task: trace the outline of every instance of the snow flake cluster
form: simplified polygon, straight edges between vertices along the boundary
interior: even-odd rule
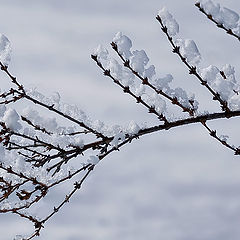
[[[163,77],[159,77],[156,75],[155,66],[153,65],[149,65],[149,58],[144,50],[132,50],[132,42],[129,37],[125,36],[120,32],[118,32],[113,39],[113,42],[117,45],[118,51],[125,61],[129,61],[130,67],[139,75],[144,78],[147,78],[150,83],[157,89],[163,91],[173,98],[174,97],[185,107],[189,108],[194,107],[189,103],[192,102],[196,111],[198,104],[198,102],[194,99],[194,95],[190,96],[187,95],[186,91],[179,87],[174,89],[171,88],[169,84],[172,82],[173,78],[171,74],[167,74],[167,75]],[[103,48],[102,46],[98,46],[93,53],[103,65],[105,69],[110,70],[111,74],[115,79],[119,81],[125,86],[130,87],[131,91],[137,96],[139,96],[148,104],[152,107],[160,114],[164,113],[166,116],[167,112],[167,105],[164,99],[158,94],[154,93],[150,93],[147,89],[145,85],[143,85],[132,71],[117,60],[115,58],[111,57],[107,49]],[[185,47],[182,47],[183,53],[185,55],[193,62],[197,62],[200,60],[199,53],[195,44],[192,40],[187,40],[184,43],[182,39],[181,44]],[[167,23],[169,18],[175,23],[171,15],[166,10],[162,11],[162,15],[166,16],[165,22]],[[180,39],[177,40],[180,42]]]
[[[239,110],[240,108],[240,95],[239,97],[240,86],[236,79],[235,75],[235,71],[234,67],[229,64],[226,64],[220,69],[215,66],[211,65],[205,68],[199,69],[201,77],[215,90],[221,97],[223,100],[227,102],[231,110]]]
[[[92,155],[88,157],[90,158],[86,161],[89,163],[95,165],[100,161],[98,156],[97,156]]]
[[[136,77],[131,71],[131,70],[127,68],[121,63],[112,57],[110,55],[107,50],[100,46],[93,52],[98,58],[102,65],[103,64],[106,69],[110,70],[111,74],[115,79],[119,81],[126,87],[130,87],[132,92],[138,96],[143,97],[149,105],[157,107],[159,113],[163,113],[166,109],[165,107],[166,105],[162,103],[164,100],[159,101],[160,97],[158,99],[159,104],[154,100],[156,95],[150,95],[146,92],[146,88],[142,86],[141,83],[136,81]],[[143,76],[153,76],[155,73],[155,69],[153,65],[146,67],[149,61],[148,57],[144,50],[140,50],[131,51],[131,40],[126,36],[121,33],[117,33],[113,40],[114,40],[116,44],[120,43],[119,51],[125,59],[130,61],[130,66],[139,74]],[[128,56],[128,58],[125,57]]]
[[[19,130],[22,128],[21,124],[19,122],[20,118],[18,114],[15,109],[11,109],[11,108],[5,111],[2,119],[3,121],[6,125],[6,127],[11,129],[12,130],[18,131]]]
[[[165,25],[167,27],[169,35],[171,36],[175,36],[178,32],[179,34],[179,25],[175,19],[173,18],[172,14],[168,12],[168,11],[165,7],[160,10],[159,10],[158,14],[161,18],[164,26]]]
[[[10,42],[6,36],[2,34],[0,34],[0,60],[3,65],[8,66],[11,59],[11,51],[12,51]]]
[[[118,32],[113,39],[113,43],[114,41],[117,45],[120,53],[123,54],[123,55],[127,60],[132,54],[130,50],[132,46],[132,41],[126,36],[121,33],[123,32]]]
[[[222,24],[225,28],[230,29],[236,34],[239,36],[240,36],[240,27],[239,14],[232,10],[225,7],[221,7],[219,3],[214,3],[213,1],[209,0],[198,0],[196,1],[200,3],[201,8],[203,8],[206,13],[212,16],[212,18],[220,24]]]
[[[236,79],[234,67],[228,64],[227,64],[220,69],[218,67],[211,65],[205,68],[198,68],[197,71],[205,82],[218,94],[219,94],[222,100],[227,102],[228,106],[231,110],[240,110],[240,101],[239,92],[240,88],[239,84]],[[193,40],[188,39],[184,39],[178,38],[179,27],[176,21],[170,13],[164,8],[159,11],[159,15],[163,24],[163,25],[167,27],[167,33],[172,39],[173,43],[178,47],[180,47],[179,51],[182,57],[186,58],[186,61],[194,66],[198,66],[201,60],[201,56],[196,44]],[[240,29],[239,15],[235,12],[227,8],[223,7],[223,8],[219,5],[210,0],[201,0],[197,1],[207,14],[210,14],[214,20],[221,24],[228,29],[232,29],[234,33],[239,35]],[[165,81],[167,86],[172,80],[171,77],[167,77],[166,79],[158,82],[160,82],[161,87],[165,87],[165,92],[167,89],[167,93],[179,96],[183,96],[182,101],[186,100],[185,92],[179,89],[173,92],[167,87],[162,85]]]
[[[178,46],[180,46],[180,52],[184,58],[185,57],[187,60],[187,61],[193,65],[197,65],[199,64],[201,60],[201,56],[196,44],[193,40],[189,39],[182,39],[178,38],[175,40],[175,44]]]
[[[169,36],[173,38],[173,43],[179,47],[180,47],[180,52],[183,57],[187,59],[188,63],[193,64],[191,65],[196,65],[200,64],[201,56],[198,49],[196,44],[193,40],[189,39],[183,39],[179,38],[178,34],[179,32],[179,25],[177,22],[164,6],[158,13],[158,15],[161,19],[163,25],[167,28],[167,32]]]

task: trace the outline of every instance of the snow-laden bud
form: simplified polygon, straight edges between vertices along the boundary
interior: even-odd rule
[[[118,32],[113,39],[113,42],[116,43],[119,51],[127,60],[132,54],[130,50],[132,46],[132,41],[126,36],[121,33],[123,32]]]
[[[208,14],[212,15],[215,18],[219,15],[220,11],[220,5],[219,3],[215,3],[210,0],[200,0],[196,1],[199,2],[201,7],[205,9],[203,10]]]
[[[94,165],[96,165],[100,160],[98,156],[91,155],[93,156],[89,156],[89,160],[88,158],[87,162]]]
[[[8,66],[11,59],[11,46],[10,42],[7,37],[2,34],[0,34],[0,60],[3,65]]]
[[[134,121],[130,121],[129,126],[128,124],[127,130],[128,134],[133,135],[134,135],[138,133],[140,129],[139,125],[135,122]]]
[[[179,46],[180,46],[180,53],[186,58],[188,62],[194,65],[195,65],[199,64],[201,60],[201,56],[196,44],[193,40],[189,39],[182,39],[178,38],[180,39],[176,39],[175,44]]]
[[[4,105],[0,105],[0,117],[4,117],[3,116],[6,110],[6,106]]]
[[[20,123],[19,124],[19,119],[20,119],[18,114],[15,109],[11,109],[11,108],[6,111],[5,112],[3,117],[3,121],[5,122],[7,128],[10,128],[12,130],[17,131],[21,129],[22,127]]]
[[[230,9],[223,7],[222,11],[221,12],[222,17],[224,25],[226,28],[230,28],[230,29],[234,28],[238,26],[239,17],[238,13],[237,13],[234,11]]]
[[[168,11],[165,7],[160,10],[159,10],[158,14],[160,17],[163,23],[163,25],[165,25],[167,27],[168,33],[170,36],[175,36],[179,31],[179,25],[175,19],[173,17]]]
[[[137,50],[133,51],[133,54],[131,58],[130,57],[131,66],[135,71],[142,75],[145,69],[145,67],[149,61],[149,59],[145,51],[143,50]]]
[[[99,60],[107,60],[109,54],[107,49],[102,46],[103,45],[98,45],[98,47],[94,49],[93,54],[94,55],[96,55],[97,56]]]
[[[221,7],[219,3],[214,3],[213,1],[209,0],[198,0],[198,1],[200,4],[201,8],[203,8],[206,13],[211,15],[215,21],[216,20],[219,23],[224,25],[224,27],[232,29],[239,27],[239,14],[232,10],[225,7]]]

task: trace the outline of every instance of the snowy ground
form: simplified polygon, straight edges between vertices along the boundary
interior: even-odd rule
[[[188,71],[172,53],[169,45],[161,31],[159,25],[155,19],[155,15],[161,7],[166,6],[179,22],[181,37],[195,39],[203,58],[203,67],[212,64],[222,67],[226,62],[234,65],[239,78],[239,42],[214,26],[194,6],[194,1],[154,0],[147,1],[125,0],[120,1],[102,0],[79,1],[75,0],[67,1],[50,0],[34,1],[0,1],[0,32],[6,35],[12,43],[13,53],[10,69],[26,86],[36,86],[40,91],[50,94],[55,91],[60,92],[64,101],[77,104],[94,119],[100,119],[109,124],[126,124],[131,120],[138,122],[151,121],[152,117],[147,115],[145,111],[103,76],[90,57],[91,52],[99,43],[108,46],[116,32],[120,31],[130,36],[136,49],[145,49],[151,61],[157,67],[160,74],[173,73],[176,86],[182,86],[191,92],[195,92],[203,110],[209,106],[211,110],[218,109],[216,104],[210,104],[211,96],[205,93],[197,81],[188,75]],[[105,239],[124,240],[136,239],[167,240],[238,240],[240,233],[239,225],[240,221],[240,165],[239,158],[215,142],[201,126],[197,124],[147,136],[123,148],[120,152],[114,153],[97,166],[91,177],[85,182],[84,187],[61,212],[47,224],[39,239],[80,240],[101,240]],[[32,229],[30,225],[15,217],[1,214],[0,219],[1,239],[11,240],[16,233],[30,232]],[[210,125],[220,130],[222,134],[230,135],[234,144],[238,145],[239,127],[238,119],[227,121],[219,121]],[[218,0],[222,4],[238,12],[240,3],[234,0]],[[61,199],[63,188],[57,188],[49,201]],[[43,211],[48,202],[46,200],[39,210]]]

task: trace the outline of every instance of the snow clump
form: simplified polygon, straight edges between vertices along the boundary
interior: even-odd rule
[[[128,134],[133,135],[137,134],[138,133],[140,129],[139,125],[135,122],[134,121],[130,121],[130,122],[127,129]]]
[[[91,155],[93,156],[89,156],[89,160],[88,158],[87,162],[94,165],[96,165],[100,160],[98,156]]]
[[[240,36],[240,27],[239,14],[232,10],[225,7],[221,7],[219,3],[214,3],[213,1],[209,0],[199,0],[196,2],[199,2],[201,7],[202,8],[203,8],[206,13],[212,16],[212,18],[220,24],[223,24],[224,27],[228,29],[230,29],[236,34],[239,36]]]
[[[101,45],[97,45],[99,46],[95,49],[94,48],[93,55],[97,56],[100,61],[100,59],[107,60],[109,52],[108,54],[108,50]]]
[[[9,108],[11,109],[6,110],[3,117],[3,122],[5,122],[7,128],[10,128],[12,130],[17,131],[21,129],[22,127],[20,123],[19,122],[20,117],[19,116],[15,109],[13,109]]]
[[[193,40],[187,39],[181,39],[179,38],[175,40],[175,45],[176,43],[179,47],[180,45],[180,53],[186,58],[188,62],[194,65],[195,65],[199,64],[201,60],[201,56],[198,49],[196,44]]]
[[[171,36],[175,36],[179,31],[179,25],[175,19],[173,17],[168,11],[165,7],[160,10],[159,10],[158,14],[162,20],[163,24],[167,27],[169,35]]]
[[[119,54],[123,54],[123,55],[126,59],[130,59],[129,58],[132,54],[130,50],[132,46],[132,41],[126,36],[121,33],[123,32],[118,32],[113,39],[113,42],[117,44],[119,52],[121,53]]]
[[[174,37],[175,37],[172,41],[173,41],[175,45],[180,47],[180,52],[182,56],[186,58],[189,63],[195,65],[199,64],[201,59],[201,55],[200,54],[196,44],[193,40],[187,39],[176,38],[177,34],[179,33],[179,26],[177,22],[170,13],[169,13],[165,7],[164,7],[158,13],[162,21],[163,25],[167,27],[167,32],[169,36]]]
[[[200,69],[200,74],[204,81],[208,81],[206,82],[213,88],[215,92],[219,93],[221,97],[224,101],[227,101],[231,110],[239,110],[240,108],[240,99],[239,94],[240,86],[237,82],[236,80],[234,67],[228,64],[227,64],[222,67],[222,69],[219,69],[215,66],[211,65],[205,68]]]
[[[131,58],[130,57],[131,66],[135,71],[142,75],[144,73],[145,69],[145,67],[149,61],[149,59],[145,51],[143,50],[136,50],[132,52],[134,53],[133,54]]]
[[[7,37],[2,34],[0,34],[0,60],[3,65],[8,66],[11,59],[11,51],[12,51],[10,42]]]

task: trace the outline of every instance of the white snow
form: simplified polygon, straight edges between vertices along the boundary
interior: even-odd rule
[[[159,10],[158,14],[161,18],[164,25],[167,27],[169,35],[171,36],[175,36],[179,31],[179,26],[177,22],[173,17],[168,11],[165,7],[160,10]]]
[[[4,117],[3,116],[6,110],[6,106],[4,105],[0,105],[0,117]]]
[[[88,157],[90,158],[86,161],[89,163],[95,165],[100,161],[98,156],[95,156],[93,155]]]
[[[118,32],[113,39],[113,42],[117,44],[119,52],[127,59],[128,59],[132,54],[130,50],[132,46],[132,41],[126,36],[121,33],[123,32]]]
[[[234,11],[230,9],[225,7],[221,7],[219,3],[214,3],[213,1],[209,0],[199,0],[200,6],[203,8],[206,13],[212,15],[213,19],[217,21],[220,25],[221,24],[228,29],[232,29],[234,33],[235,33],[240,36],[240,33],[239,28],[240,30],[239,14]]]
[[[137,72],[141,75],[143,75],[144,70],[145,72],[145,67],[149,61],[149,59],[145,51],[143,50],[136,50],[132,52],[132,55],[130,59],[131,67]]]
[[[118,80],[125,86],[130,86],[134,85],[134,78],[135,78],[131,71],[125,67],[116,60],[112,58],[109,58],[109,60],[107,64],[106,63],[106,68],[110,70],[111,71],[111,75],[117,80]]]
[[[20,119],[18,114],[15,109],[13,109],[9,108],[9,109],[5,111],[2,121],[3,119],[3,122],[5,122],[7,128],[10,128],[12,130],[17,131],[21,129],[22,127],[20,123],[19,124],[19,119]]]
[[[134,135],[138,133],[140,129],[139,125],[134,121],[130,121],[129,125],[128,126],[127,131],[130,135]]]
[[[211,65],[209,66],[201,69],[201,77],[202,77],[204,81],[206,81],[211,84],[211,83],[215,81],[216,78],[220,71],[216,66]]]
[[[103,59],[106,60],[108,56],[108,50],[101,45],[97,45],[99,46],[95,49],[94,48],[93,55],[97,55],[99,59]]]
[[[152,79],[155,74],[156,76],[155,66],[154,65],[150,65],[149,67],[145,69],[143,76],[144,78],[147,77],[148,79]]]
[[[165,113],[167,112],[167,108],[166,101],[156,93],[153,93],[151,96],[147,95],[146,97],[146,101],[150,106],[155,108],[156,111],[160,114]]]
[[[187,61],[191,64],[196,65],[200,63],[201,57],[200,53],[195,42],[194,41],[190,39],[174,38],[173,41],[175,44],[176,45],[180,47],[180,52],[183,56],[183,57],[187,58]],[[164,26],[166,26],[168,30],[168,34],[171,36],[176,36],[179,32],[179,26],[175,19],[173,17],[168,11],[165,7],[161,9],[158,14],[160,16]]]
[[[136,88],[134,92],[136,96],[139,96],[137,97],[141,96],[146,93],[146,89],[145,85],[140,84],[139,87]]]
[[[233,95],[231,98],[230,97],[228,101],[230,109],[234,111],[236,111],[240,110],[240,95],[238,94]]]
[[[12,51],[10,42],[6,36],[2,34],[0,34],[0,61],[1,61],[3,65],[8,66],[11,59],[11,51]]]
[[[112,141],[111,140],[111,145],[115,147],[118,147],[119,143],[125,140],[125,133],[122,131],[118,132],[120,133],[115,134],[115,135]]]
[[[199,69],[201,77],[213,88],[215,92],[219,93],[222,99],[226,101],[230,104],[230,108],[234,107],[234,110],[239,109],[240,109],[240,106],[238,102],[238,96],[235,91],[239,91],[240,87],[236,80],[234,67],[233,67],[229,64],[227,64],[222,67],[222,69],[219,69],[215,66],[211,65],[205,68]],[[224,79],[220,72],[222,71],[223,72],[226,78],[227,79]]]
[[[171,74],[167,74],[166,76],[161,78],[156,78],[154,81],[154,85],[158,88],[156,89],[167,91],[170,89],[169,85],[173,80],[173,76]]]
[[[220,10],[220,4],[218,3],[214,3],[213,1],[209,0],[200,0],[196,2],[200,2],[202,8],[204,8],[204,9],[207,14],[211,14],[214,18],[217,18],[219,16]]]
[[[228,28],[232,29],[237,27],[238,25],[239,17],[238,13],[237,13],[234,11],[225,7],[223,7],[223,9],[221,11],[222,16],[224,25],[227,29]]]
[[[124,231],[124,236],[128,239],[159,239],[159,231],[164,239],[194,239],[197,235],[201,239],[217,239],[223,235],[234,238],[239,235],[238,221],[239,217],[239,202],[237,197],[239,185],[239,162],[235,160],[237,156],[229,159],[227,150],[221,150],[216,143],[218,155],[208,144],[207,134],[202,134],[194,125],[186,128],[161,134],[154,134],[148,139],[142,139],[136,144],[131,144],[120,152],[109,156],[108,161],[103,167],[103,171],[94,172],[92,188],[86,185],[86,189],[89,193],[87,197],[73,199],[75,205],[69,213],[81,212],[73,222],[66,218],[66,223],[71,227],[71,233],[61,228],[61,216],[56,219],[53,229],[49,228],[45,231],[48,236],[42,238],[51,239],[64,239],[75,238],[100,239],[103,235],[113,239],[121,239]],[[118,146],[123,140],[126,133],[135,134],[141,125],[133,121],[123,126],[107,126],[101,121],[92,122],[86,114],[76,106],[62,103],[57,95],[46,98],[39,94],[37,98],[55,107],[59,104],[59,109],[102,132],[106,132],[111,136],[116,136],[112,145]],[[195,97],[186,95],[184,90],[176,87],[181,84],[183,79],[175,79],[170,75],[165,76],[165,72],[159,72],[157,76],[154,66],[144,65],[143,77],[148,77],[150,82],[184,102]],[[232,97],[227,99],[232,109],[240,109],[240,96],[231,90],[239,90],[234,82],[235,76],[233,67],[227,66],[214,67],[209,73],[207,81],[220,87],[220,82],[228,81],[227,88]],[[110,35],[115,23],[98,22],[99,19],[76,20],[76,18],[63,18],[62,10],[59,19],[73,23],[66,25],[79,30],[82,35],[86,35],[74,22],[81,23],[94,41],[99,37],[100,26],[105,26],[106,37]],[[54,181],[43,169],[33,169],[18,158],[16,161],[17,152],[10,154],[0,148],[0,159],[4,159],[4,163],[17,166],[30,176],[36,176],[44,182]],[[58,138],[58,135],[44,137],[31,127],[20,130],[31,136],[37,136],[52,143],[67,147],[71,143],[81,147],[87,135],[83,134],[77,137],[64,137]],[[140,36],[146,23],[144,16],[137,15],[136,22],[132,25],[126,20],[133,19],[133,13],[123,8],[123,13],[127,13],[125,20],[112,12],[111,18],[120,19],[120,24],[124,24],[129,33],[132,29],[127,27],[137,26],[137,32]],[[41,119],[36,119],[32,116],[33,121],[58,132],[61,127],[49,115],[38,114]],[[46,199],[45,206],[50,202],[61,202],[60,196],[64,197],[69,191],[69,183],[60,187]],[[82,160],[94,164],[98,163],[97,150],[91,150],[79,159],[73,159],[72,163],[80,164]],[[123,68],[118,71],[118,76],[122,78],[121,82],[133,88],[132,81],[137,81]],[[22,226],[3,218],[1,222],[3,239],[8,238],[10,226]],[[144,40],[161,45],[158,38],[152,39],[145,29],[143,39],[137,39],[139,45]],[[109,61],[108,50],[100,47],[96,52],[101,60]],[[106,15],[98,9],[90,8],[93,14],[87,15],[103,18],[106,22]],[[146,96],[146,86],[140,84],[135,87],[138,96]],[[83,105],[91,107],[93,100],[105,103],[103,99],[92,99],[85,95]],[[156,61],[156,67],[165,71],[168,67],[168,59],[162,63]],[[26,47],[22,52],[31,53],[31,41],[22,41]],[[79,40],[86,38],[80,36],[75,43],[85,48],[78,52],[83,57],[87,44],[79,44]],[[77,49],[73,42],[66,42],[68,53]],[[61,78],[66,80],[60,84],[70,84],[71,74],[68,72]],[[232,129],[238,125],[231,119],[223,124]],[[189,11],[194,10],[191,2],[189,8],[181,7],[181,14],[185,14]],[[171,63],[173,74],[179,75],[178,64]],[[197,96],[205,101],[203,93],[200,85],[196,90]],[[125,46],[124,54],[131,58],[133,49]],[[120,107],[117,111],[117,105],[108,102],[120,119]],[[55,179],[68,175],[67,167],[57,175]],[[43,76],[35,69],[31,75],[32,68],[28,68],[30,76]],[[171,4],[175,4],[175,10],[185,2],[171,0]],[[50,50],[53,54],[60,49],[55,42]],[[144,122],[146,114],[139,117],[132,112],[134,118]],[[201,17],[196,11],[196,26],[200,26]],[[122,114],[129,113],[130,106],[124,105]],[[133,0],[124,6],[130,9],[134,8]],[[204,48],[215,51],[217,46],[209,46],[205,44]],[[69,128],[64,129],[65,133],[83,129]],[[43,78],[47,84],[49,80],[55,81],[51,74],[47,78]],[[140,5],[134,10],[139,13],[144,14]],[[222,69],[227,77],[225,81],[219,73]],[[231,51],[226,51],[226,59],[233,56]],[[0,111],[1,119],[7,109],[2,108]],[[90,69],[100,75],[99,71],[92,65]],[[197,136],[197,144],[193,144],[193,136]],[[107,121],[111,121],[108,114],[103,116]],[[111,92],[111,81],[106,91]],[[14,17],[18,17],[19,11],[14,12]],[[149,118],[154,119],[154,115],[148,114]],[[220,139],[224,140],[228,138],[223,135]],[[128,83],[128,73],[132,80]],[[84,226],[79,233],[79,225]],[[89,57],[86,49],[86,62]],[[208,35],[210,31],[206,30],[204,34]],[[157,53],[150,54],[157,58]],[[123,99],[129,97],[122,94]],[[89,26],[94,22],[94,28]],[[131,36],[136,36],[133,30]],[[186,82],[185,87],[191,87]],[[7,205],[1,203],[3,208]],[[13,205],[10,201],[9,208]],[[86,21],[89,25],[86,29]],[[58,228],[56,232],[55,224]]]
[[[0,162],[4,162],[5,154],[5,149],[1,144],[0,146]],[[0,173],[1,175],[1,170]]]
[[[180,52],[187,60],[190,64],[195,65],[199,64],[201,60],[201,56],[196,44],[193,40],[189,39],[181,39],[179,38],[175,40],[175,44],[178,46],[180,46]]]
[[[45,128],[50,131],[56,131],[58,126],[57,122],[55,117],[44,117],[40,116],[39,112],[29,107],[25,107],[27,108],[23,109],[22,114],[23,116],[32,121],[33,124],[38,125]]]

